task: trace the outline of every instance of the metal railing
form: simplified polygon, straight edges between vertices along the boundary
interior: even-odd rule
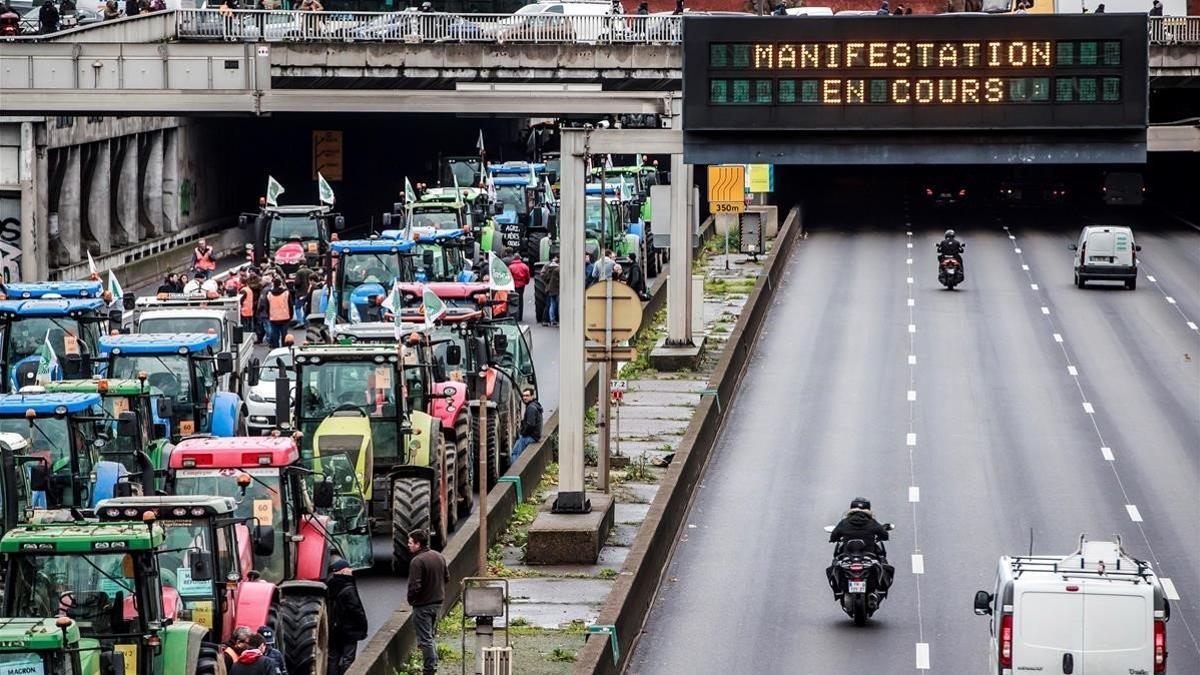
[[[405,12],[315,12],[303,11],[182,9],[176,12],[177,37],[186,40],[201,39],[239,41],[386,42],[424,43],[439,42],[466,43],[492,43],[679,44],[682,36],[682,15],[658,15],[565,16],[561,14],[465,14]]]
[[[1149,22],[1150,38],[1150,44],[1200,44],[1200,16],[1186,16],[1184,17],[1152,17]]]

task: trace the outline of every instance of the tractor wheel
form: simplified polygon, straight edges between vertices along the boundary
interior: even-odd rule
[[[538,260],[540,252],[541,241],[546,234],[546,231],[535,230],[528,231],[523,242],[523,249],[521,252],[523,259],[531,263]]]
[[[487,486],[489,490],[496,485],[501,474],[500,465],[500,444],[498,424],[498,415],[490,413],[487,418],[487,446],[488,456],[487,477],[488,481]]]
[[[399,576],[407,576],[412,556],[407,543],[409,532],[418,529],[425,529],[433,534],[434,515],[433,506],[434,502],[430,482],[417,478],[396,478],[392,484],[392,505],[393,573]]]
[[[458,492],[456,506],[459,519],[468,518],[473,508],[474,498],[474,492],[472,488],[472,475],[473,459],[471,450],[470,421],[468,414],[462,413],[456,419],[454,430],[454,443],[456,447],[457,467],[456,487]]]
[[[208,642],[203,642],[200,644],[196,664],[195,675],[217,675],[218,671],[218,662],[221,656],[220,653],[219,645]]]
[[[539,324],[543,324],[548,322],[545,285],[544,281],[539,274],[533,278],[533,287],[536,319]]]
[[[325,675],[327,668],[327,658],[329,642],[329,623],[325,598],[317,595],[284,595],[280,604],[280,630],[286,646],[285,659],[289,675]]]
[[[445,448],[445,462],[442,470],[447,477],[447,497],[448,503],[446,509],[447,518],[446,529],[447,535],[455,529],[459,518],[457,509],[458,495],[457,479],[458,475],[457,467],[458,463],[457,446],[443,436],[439,440],[441,445]],[[440,488],[437,497],[439,507],[437,511],[439,519],[441,514],[440,503]]]

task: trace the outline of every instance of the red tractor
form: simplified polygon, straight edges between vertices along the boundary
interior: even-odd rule
[[[284,645],[290,675],[324,673],[329,631],[325,579],[332,552],[338,554],[337,537],[342,528],[355,526],[351,519],[331,516],[336,504],[329,475],[334,471],[337,458],[324,458],[324,467],[314,465],[313,460],[301,460],[299,447],[292,437],[262,437],[192,438],[181,441],[170,454],[168,487],[175,495],[214,495],[233,498],[237,502],[236,519],[255,519],[260,535],[252,566],[263,580],[278,585],[280,594],[279,621],[276,632]],[[359,499],[359,511],[365,509]]]

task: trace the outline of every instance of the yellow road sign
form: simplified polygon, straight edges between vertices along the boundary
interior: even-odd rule
[[[326,130],[316,130],[312,132],[313,148],[313,161],[312,180],[316,180],[319,172],[327,181],[343,181],[343,136],[342,131]]]
[[[708,167],[708,199],[710,206],[710,213],[739,213],[745,211],[745,165],[719,165]]]

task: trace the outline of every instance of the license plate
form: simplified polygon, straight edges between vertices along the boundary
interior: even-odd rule
[[[852,580],[847,583],[849,583],[849,589],[848,589],[850,593],[866,593],[866,581],[854,581]]]

